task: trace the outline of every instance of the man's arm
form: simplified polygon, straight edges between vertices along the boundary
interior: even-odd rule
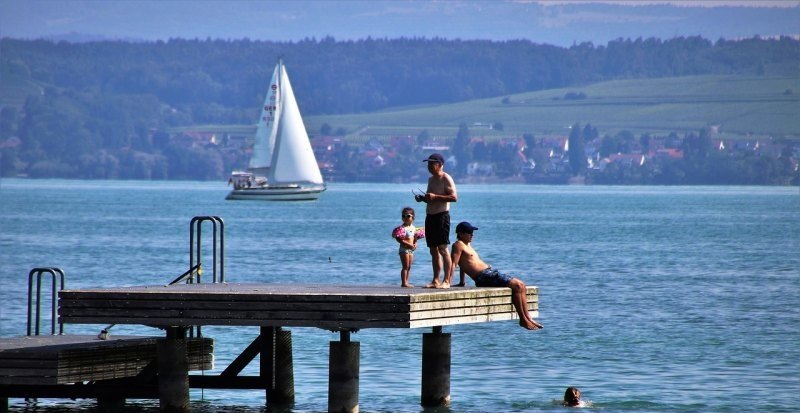
[[[458,265],[462,251],[462,246],[460,241],[456,241],[452,246],[451,251],[451,264],[448,273],[446,279],[451,281],[454,274],[455,268]],[[463,286],[464,282],[464,274],[459,265],[461,281],[460,285]]]
[[[465,274],[463,270],[460,266],[459,268],[460,278],[460,282],[454,286],[458,287],[462,287],[466,286],[465,279]]]

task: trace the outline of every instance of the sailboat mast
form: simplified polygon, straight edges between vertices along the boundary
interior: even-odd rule
[[[268,182],[275,182],[275,173],[278,156],[280,151],[282,130],[281,120],[280,118],[283,112],[283,87],[284,69],[282,57],[279,57],[277,64],[277,73],[275,97],[276,116],[275,121],[276,128],[275,133],[275,137],[271,161],[271,167],[269,171]]]

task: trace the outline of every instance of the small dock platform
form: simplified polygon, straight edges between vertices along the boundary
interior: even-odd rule
[[[81,335],[41,335],[0,339],[0,384],[15,385],[53,385],[135,377],[156,359],[156,341],[162,337],[122,336],[114,336],[104,341],[95,336]],[[213,368],[213,340],[209,338],[192,338],[187,340],[187,352],[189,370],[209,370]]]
[[[518,318],[511,303],[511,292],[509,288],[489,288],[461,287],[446,289],[406,288],[390,286],[354,286],[295,284],[288,285],[268,284],[208,283],[95,289],[67,290],[59,292],[59,313],[61,322],[85,324],[136,324],[167,327],[172,326],[217,325],[293,327],[314,327],[331,330],[355,330],[369,328],[415,328],[507,320]],[[538,287],[528,287],[527,299],[533,318],[538,317]]]

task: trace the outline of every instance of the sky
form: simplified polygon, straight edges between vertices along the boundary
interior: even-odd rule
[[[800,0],[735,1],[731,0],[669,1],[601,1],[463,0],[297,0],[293,1],[219,0],[0,0],[0,36],[26,39],[47,38],[58,40],[118,40],[151,41],[175,38],[249,39],[254,40],[290,41],[331,36],[338,40],[353,40],[367,38],[429,37],[497,40],[526,39],[539,43],[567,46],[585,41],[601,44],[619,38],[655,37],[665,39],[680,36],[698,35],[711,39],[800,34]]]
[[[548,0],[537,2],[546,5],[556,5],[588,3],[600,3],[621,5],[634,6],[661,4],[668,4],[683,7],[721,7],[725,6],[732,7],[779,7],[783,8],[796,7],[800,2],[797,0],[697,0],[673,0],[651,1],[627,0],[609,0],[605,1],[591,0]]]

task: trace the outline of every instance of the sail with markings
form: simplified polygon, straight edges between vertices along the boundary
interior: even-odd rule
[[[225,199],[242,200],[246,199],[259,200],[316,200],[326,188],[308,137],[296,99],[283,62],[279,60],[274,72],[258,124],[253,151],[247,171],[234,171],[228,183],[235,186]]]

